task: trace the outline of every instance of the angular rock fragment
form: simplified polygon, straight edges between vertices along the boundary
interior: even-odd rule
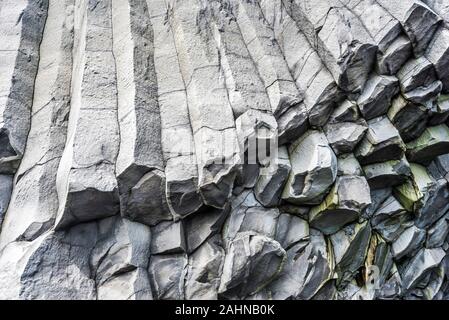
[[[365,288],[366,288],[370,291],[377,291],[379,289],[384,285],[388,278],[394,264],[390,246],[386,243],[384,239],[374,232],[371,237],[370,245],[368,249],[365,263],[365,267],[366,271],[364,273]],[[376,296],[376,292],[372,293]]]
[[[45,0],[30,1],[22,0],[8,0],[2,2],[0,14],[0,97],[0,174],[14,174],[16,171],[24,153],[31,119],[31,110],[33,102],[34,82],[37,73],[40,56],[40,46],[43,36],[44,28],[48,13],[49,1]]]
[[[423,56],[415,59],[410,60],[398,71],[397,76],[400,82],[401,91],[404,93],[412,90],[417,88],[421,86],[427,86],[436,80],[436,76],[434,67],[432,63],[427,59]]]
[[[286,213],[297,216],[303,219],[308,220],[308,215],[310,211],[310,207],[308,206],[298,206],[290,204],[286,204],[279,206],[279,210],[285,213]]]
[[[363,170],[369,185],[373,189],[381,189],[387,187],[399,185],[405,183],[407,179],[411,176],[410,166],[405,156],[400,160],[392,160],[380,163],[376,163],[364,166]]]
[[[447,217],[445,216],[439,220],[432,226],[427,230],[426,247],[427,248],[431,249],[433,248],[437,248],[443,246],[449,232],[449,225],[447,221]]]
[[[310,229],[310,242],[299,242],[287,250],[287,257],[284,267],[278,277],[272,283],[267,286],[267,290],[274,300],[283,299],[310,299],[329,281],[332,276],[334,261],[331,249],[325,239],[322,233],[314,229]]]
[[[408,92],[404,93],[404,98],[413,103],[426,105],[430,104],[437,98],[440,93],[442,89],[442,83],[438,80],[426,86],[422,86]]]
[[[287,147],[280,147],[278,150],[278,157],[277,161],[271,163],[267,168],[263,168],[259,176],[256,184],[254,188],[254,192],[255,196],[260,203],[266,207],[270,207],[278,205],[281,199],[281,194],[282,192],[290,172],[291,168]]]
[[[326,282],[323,285],[318,291],[312,298],[311,300],[334,300],[336,296],[337,292],[337,289],[335,283],[335,279],[331,279]]]
[[[424,167],[416,164],[411,165],[413,178],[404,184],[395,188],[395,193],[399,200],[407,210],[416,212],[416,217],[415,224],[421,228],[426,228],[432,224],[449,211],[449,205],[447,201],[449,197],[449,191],[446,180],[442,179],[436,181],[432,179]]]
[[[183,225],[184,229],[186,245],[187,252],[191,253],[203,244],[209,238],[220,232],[224,223],[228,215],[230,210],[230,206],[228,206],[224,209],[214,209],[199,213],[190,217],[186,218]]]
[[[347,99],[338,105],[334,110],[331,115],[329,119],[329,123],[352,122],[356,122],[359,118],[359,110],[357,104],[353,101]]]
[[[407,100],[403,95],[398,95],[393,101],[387,115],[390,120],[398,130],[404,142],[410,141],[420,136],[426,127],[426,121],[428,117],[427,108],[421,104],[417,104]]]
[[[417,212],[415,223],[418,227],[426,228],[432,224],[449,211],[449,205],[448,201],[449,197],[449,190],[448,185],[446,180],[441,179],[434,182],[424,190],[425,194],[423,201],[423,205]]]
[[[286,250],[293,245],[301,241],[305,241],[309,239],[309,227],[308,223],[304,220],[298,217],[288,214],[281,214],[278,220],[275,238],[282,246]]]
[[[357,122],[343,122],[332,124],[327,124],[324,129],[325,133],[330,145],[337,156],[338,155],[344,153],[350,153],[362,139],[367,129],[366,121],[362,120]]]
[[[432,300],[436,297],[442,286],[444,281],[445,275],[444,269],[441,265],[432,270],[430,274],[429,280],[427,284],[424,288],[419,290],[419,297],[425,300]]]
[[[379,289],[376,295],[377,298],[387,300],[393,300],[402,294],[402,280],[398,270],[395,264],[394,263],[388,278],[384,285]]]
[[[57,230],[79,223],[112,216],[119,212],[118,184],[115,175],[115,165],[120,143],[119,128],[117,121],[117,92],[116,63],[113,51],[112,36],[111,1],[103,0],[95,3],[91,2],[82,7],[76,7],[76,13],[85,19],[86,27],[75,31],[75,37],[81,44],[74,58],[74,74],[72,80],[72,98],[67,141],[58,170],[57,181],[59,208],[55,224]]]
[[[219,290],[220,296],[227,297],[244,297],[258,292],[273,280],[281,271],[286,258],[286,253],[279,243],[267,237],[250,233],[241,233],[227,246],[226,253]]]
[[[364,27],[360,19],[347,7],[335,5],[332,1],[323,1],[318,7],[312,0],[301,1],[287,0],[283,2],[286,7],[289,14],[302,30],[309,41],[315,48],[326,66],[332,74],[337,83],[342,90],[348,92],[360,92],[366,81],[369,73],[373,66],[378,46],[375,41]]]
[[[402,158],[405,150],[405,146],[397,130],[389,120],[387,117],[380,117],[369,121],[368,124],[369,128],[365,136],[358,146],[355,151],[355,155],[362,166],[363,165],[380,162],[384,162],[390,160],[398,160]]]
[[[434,126],[445,123],[449,118],[449,96],[447,95],[440,95],[437,100],[432,106],[431,110],[430,111],[430,116],[428,121],[428,125],[430,126]]]
[[[335,185],[323,202],[318,206],[312,208],[309,214],[309,222],[311,226],[321,231],[326,235],[334,233],[348,223],[357,219],[363,209],[371,203],[370,190],[365,178],[360,176],[342,176],[337,178]]]
[[[423,198],[428,188],[433,185],[434,181],[432,179],[429,175],[424,167],[420,165],[412,163],[410,166],[412,173],[412,177],[407,182],[402,185],[395,187],[394,190],[395,195],[407,211],[413,212],[418,210],[422,207],[423,203]]]
[[[336,266],[336,271],[338,275],[337,286],[342,286],[351,279],[358,270],[364,263],[370,242],[371,232],[371,228],[370,223],[366,222],[362,224],[353,224],[346,227],[340,231],[330,236],[330,240],[332,243]]]
[[[394,40],[386,49],[380,49],[383,53],[380,57],[379,54],[376,67],[379,74],[392,75],[396,74],[399,70],[410,57],[412,53],[412,47],[411,42],[407,36],[401,35]]]
[[[10,202],[10,201],[13,185],[13,176],[7,175],[0,175],[0,232],[1,230],[2,223],[3,221]]]
[[[366,207],[365,209],[362,213],[362,217],[365,219],[371,219],[373,215],[384,202],[387,198],[389,198],[392,193],[392,189],[388,187],[389,188],[377,189],[372,189],[372,187],[370,191],[371,197],[371,204]]]
[[[159,170],[155,169],[143,175],[139,181],[129,190],[127,195],[122,194],[122,201],[126,201],[126,205],[123,209],[123,214],[132,220],[141,223],[151,226],[155,225],[162,221],[170,220],[173,218],[168,207],[165,194],[165,188],[166,182],[164,173]]]
[[[189,256],[189,260],[185,285],[185,298],[189,300],[193,299],[198,300],[214,300],[218,299],[218,288],[220,283],[220,279],[225,253],[219,244],[219,236],[216,236],[203,243],[194,253]]]
[[[426,128],[419,138],[416,139],[407,143],[407,157],[409,161],[421,163],[427,163],[432,159],[440,155],[444,154],[449,153],[449,128],[444,124],[436,126]]]
[[[150,277],[155,299],[162,300],[180,300],[185,299],[185,289],[184,287],[186,276],[188,261],[188,257],[183,254],[172,254],[170,255],[155,255],[150,258],[149,269]]]
[[[405,230],[401,234],[392,244],[392,253],[395,259],[398,260],[406,256],[412,256],[421,246],[425,239],[426,234],[425,230],[420,229],[415,226],[411,226]]]
[[[426,274],[430,270],[439,265],[445,254],[443,250],[439,248],[437,249],[426,249],[422,248],[410,261],[404,270],[401,274],[402,282],[404,290],[409,290],[415,286]]]
[[[348,153],[346,154],[340,155],[338,158],[338,176],[351,175],[358,176],[362,176],[363,172],[362,168],[355,157],[352,153]]]
[[[438,27],[441,21],[437,14],[421,1],[417,0],[406,0],[399,3],[394,3],[388,0],[375,0],[381,5],[400,22],[404,30],[412,43],[415,56],[419,56],[424,52]]]
[[[238,193],[241,188],[253,188],[259,175],[260,165],[264,166],[269,164],[275,156],[274,150],[278,148],[278,124],[272,114],[256,110],[250,109],[237,118],[236,123],[236,129],[237,139],[239,143],[240,157],[243,161],[237,174],[235,184],[234,193]]]
[[[98,299],[152,299],[151,287],[148,272],[148,261],[150,254],[150,247],[151,235],[150,230],[147,226],[124,219],[112,217],[103,220],[99,222],[99,229],[98,240],[91,254],[90,262],[94,270],[95,282],[97,286],[97,291]]]
[[[151,242],[150,249],[151,255],[160,254],[181,253],[186,251],[186,243],[184,229],[182,222],[178,221],[179,222],[162,222],[152,228],[152,237]]]
[[[161,134],[162,150],[165,162],[165,174],[167,203],[173,214],[183,217],[195,212],[201,208],[203,201],[198,189],[198,169],[196,159],[196,153],[192,129],[190,123],[189,111],[185,86],[180,69],[180,62],[177,55],[172,29],[165,19],[167,8],[164,0],[151,1],[149,8],[150,19],[154,34],[154,69],[157,80],[157,91],[161,122]],[[153,139],[149,135],[146,139]]]
[[[148,276],[148,271],[144,269],[138,268],[117,276],[108,280],[97,288],[97,300],[152,300],[153,296],[152,295],[150,282]]]
[[[367,81],[363,90],[357,101],[357,104],[363,117],[367,120],[369,120],[385,114],[388,110],[392,99],[399,91],[398,83],[399,84],[397,77],[390,76],[380,76],[373,74]]]
[[[335,155],[330,147],[324,134],[321,131],[311,130],[291,145],[289,151],[292,169],[282,195],[283,199],[296,204],[318,204],[335,180],[337,173],[337,160]]]
[[[300,137],[306,132],[309,127],[309,118],[307,109],[303,103],[293,106],[286,111],[281,115],[277,121],[278,123],[278,144],[283,145],[287,143],[290,143]]]
[[[250,109],[237,118],[236,123],[236,133],[241,153],[246,153],[245,156],[248,158],[245,164],[253,165],[256,164],[266,164],[270,159],[270,152],[272,147],[277,147],[277,133],[278,125],[275,118],[270,113],[266,113],[258,110],[254,110]],[[240,155],[242,159],[244,159],[244,155]]]
[[[445,27],[440,27],[436,32],[432,40],[429,45],[425,54],[426,58],[434,65],[437,77],[442,83],[444,92],[449,92],[449,72],[447,66],[449,62],[449,30]]]
[[[233,209],[227,222],[223,236],[226,241],[234,239],[240,232],[253,232],[271,238],[275,238],[277,221],[280,214],[279,210],[276,208],[269,209],[261,206],[247,206],[244,204],[239,207]]]
[[[447,173],[448,175],[449,169],[449,154],[445,154],[437,157],[432,162],[427,168],[429,173],[433,178],[437,180],[446,178]]]
[[[408,227],[413,226],[413,221],[411,216],[404,208],[401,204],[394,196],[391,196],[385,200],[375,212],[370,222],[374,230],[378,232],[387,242],[392,242]]]

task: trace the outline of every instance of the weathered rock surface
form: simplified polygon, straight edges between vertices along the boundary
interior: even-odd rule
[[[337,160],[335,155],[331,148],[325,135],[321,131],[311,130],[304,136],[293,143],[289,149],[290,159],[292,168],[285,188],[283,193],[282,198],[290,202],[300,204],[314,204],[319,203],[336,179],[337,171]]]
[[[352,300],[383,299],[449,299],[449,5],[438,0],[5,0],[0,2],[0,299],[138,300],[157,299],[339,299]]]

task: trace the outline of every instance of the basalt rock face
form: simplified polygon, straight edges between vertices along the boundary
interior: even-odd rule
[[[2,0],[0,10],[0,299],[449,299],[449,39],[449,7],[441,1],[421,0]]]

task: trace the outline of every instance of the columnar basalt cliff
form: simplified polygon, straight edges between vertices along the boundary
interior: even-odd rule
[[[0,0],[0,299],[449,299],[449,0]]]

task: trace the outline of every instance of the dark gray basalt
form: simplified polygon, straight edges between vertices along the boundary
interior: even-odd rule
[[[140,300],[163,299],[292,299],[296,300],[449,299],[449,4],[437,0],[1,0],[0,5],[0,299]]]

